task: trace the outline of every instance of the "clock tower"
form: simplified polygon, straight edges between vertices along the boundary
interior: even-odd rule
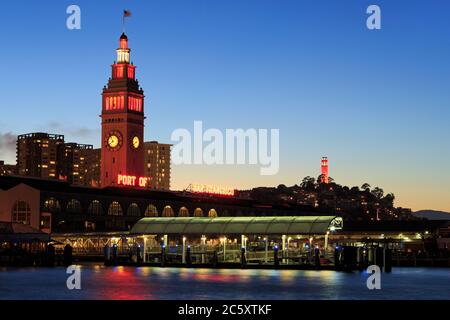
[[[120,46],[117,50],[117,60],[112,66],[112,75],[102,93],[102,110],[101,117],[102,121],[101,162],[101,187],[118,186],[118,175],[124,175],[140,177],[144,176],[144,145],[143,141],[144,133],[144,93],[138,82],[135,78],[135,71],[136,67],[130,62],[130,50],[128,46],[128,39],[124,32],[120,38]]]

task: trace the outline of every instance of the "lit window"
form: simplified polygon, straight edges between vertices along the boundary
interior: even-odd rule
[[[116,201],[115,201],[111,203],[108,209],[108,215],[117,216],[123,216],[123,213],[121,205]]]
[[[12,212],[12,221],[18,223],[29,225],[30,225],[31,214],[31,210],[29,205],[27,202],[23,201],[16,201],[16,202],[13,207]]]

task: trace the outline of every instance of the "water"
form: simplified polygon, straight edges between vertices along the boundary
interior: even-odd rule
[[[368,290],[366,286],[367,273],[363,272],[346,273],[331,271],[265,270],[190,269],[139,267],[105,267],[101,265],[82,265],[81,290],[68,290],[66,286],[67,275],[65,268],[0,268],[0,299],[149,299],[238,299],[242,300],[273,299],[450,299],[450,269],[402,268],[395,268],[391,274],[383,274],[381,280],[381,290]]]

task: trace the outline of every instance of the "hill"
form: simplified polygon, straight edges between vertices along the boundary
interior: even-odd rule
[[[450,214],[449,212],[430,210],[421,210],[411,213],[416,217],[421,218],[425,218],[431,220],[450,220]]]

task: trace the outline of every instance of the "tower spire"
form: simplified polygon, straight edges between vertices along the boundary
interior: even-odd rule
[[[130,62],[130,50],[128,46],[128,38],[125,33],[122,33],[121,37],[120,38],[120,47],[116,50],[117,54],[117,63],[121,64],[126,63],[124,64],[129,64]]]

